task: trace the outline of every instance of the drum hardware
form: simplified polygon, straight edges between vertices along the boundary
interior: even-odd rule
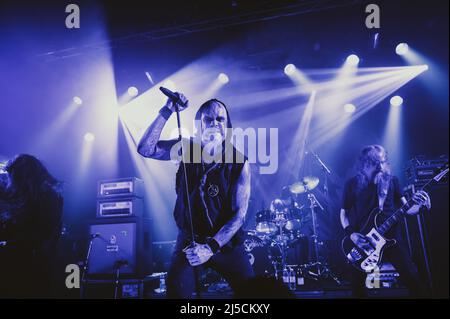
[[[330,277],[339,285],[341,284],[340,280],[335,276],[326,264],[319,260],[319,246],[323,245],[318,235],[319,226],[317,220],[317,209],[325,211],[324,207],[319,201],[312,191],[318,187],[320,182],[320,178],[313,176],[305,176],[298,181],[282,188],[281,194],[281,198],[276,198],[271,202],[269,210],[264,209],[256,213],[256,230],[252,233],[267,246],[276,247],[277,256],[269,255],[273,269],[273,274],[277,280],[286,277],[286,272],[287,268],[296,268],[296,272],[301,274],[300,278],[301,286],[305,277],[317,281],[326,277]],[[314,252],[312,260],[308,257],[302,259],[307,262],[299,265],[287,265],[288,253],[299,253],[295,249],[300,247],[307,257],[309,252],[309,247],[301,247],[302,241],[311,238]],[[311,151],[311,153],[319,163],[324,172],[323,193],[328,194],[328,179],[331,172],[316,154]],[[262,245],[252,246],[250,242],[246,246],[247,252],[251,252],[255,247],[262,248]],[[307,203],[304,205],[299,205],[300,197],[307,198]],[[299,262],[297,257],[294,263]],[[310,226],[312,235],[310,235]],[[253,262],[258,263],[254,259]]]
[[[313,239],[314,255],[314,261],[306,265],[307,273],[311,275],[313,279],[318,280],[327,276],[331,277],[338,285],[342,285],[340,281],[332,272],[326,264],[322,263],[319,259],[319,245],[324,244],[319,240],[318,233],[318,227],[316,211],[317,206],[321,211],[325,211],[323,207],[317,199],[315,195],[308,189],[307,185],[305,185],[308,201],[309,199],[310,204],[309,208],[311,213],[313,234],[311,237]],[[313,271],[315,268],[316,272]]]
[[[264,274],[272,275],[277,279],[282,279],[286,269],[293,265],[287,265],[287,255],[291,248],[298,244],[306,237],[311,238],[313,244],[314,256],[311,262],[300,265],[296,265],[305,277],[313,280],[317,280],[327,277],[331,277],[334,281],[340,285],[340,281],[331,271],[326,265],[319,260],[319,246],[323,244],[319,239],[318,234],[317,209],[322,211],[326,210],[311,191],[319,185],[319,178],[312,176],[306,176],[299,181],[283,188],[282,198],[275,199],[271,202],[269,210],[264,209],[256,213],[256,230],[247,233],[250,237],[244,244],[245,249],[254,268],[259,266],[257,258],[253,255],[256,249],[266,250],[267,256],[271,267],[266,264],[264,268]],[[308,236],[301,232],[305,223],[312,223],[312,235]],[[296,199],[300,194],[308,199],[309,205],[300,207]],[[273,268],[268,271],[267,268]],[[261,272],[261,270],[255,272]]]
[[[244,241],[244,248],[248,256],[250,263],[254,270],[256,275],[260,275],[272,277],[277,277],[277,265],[281,252],[280,248],[277,242],[272,238],[268,236],[261,236],[256,232],[252,231],[248,231],[246,235],[246,239]]]

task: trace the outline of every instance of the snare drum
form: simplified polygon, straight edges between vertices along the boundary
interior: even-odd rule
[[[256,230],[257,234],[262,235],[267,235],[269,236],[274,234],[277,232],[277,228],[276,224],[272,221],[272,212],[269,210],[261,210],[263,211],[259,211],[256,215]]]

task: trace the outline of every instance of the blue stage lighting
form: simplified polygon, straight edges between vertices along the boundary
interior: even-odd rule
[[[89,132],[85,134],[84,137],[85,142],[93,142],[95,138],[95,135],[92,133]]]
[[[296,69],[295,65],[293,64],[289,64],[287,65],[286,65],[284,69],[284,73],[289,76],[290,75],[294,74],[294,73]]]
[[[347,57],[347,61],[350,65],[354,65],[355,66],[359,64],[360,60],[358,56],[354,54],[352,54]]]
[[[408,52],[409,48],[408,44],[406,43],[399,43],[396,47],[396,49],[395,50],[398,55],[404,55]]]
[[[76,105],[82,105],[82,103],[83,103],[81,98],[77,96],[75,96],[74,98],[73,96],[73,101],[75,104]]]
[[[138,95],[138,93],[139,93],[137,88],[133,86],[129,87],[127,91],[129,96],[134,97]]]
[[[355,105],[354,105],[350,103],[346,104],[345,103],[344,108],[346,113],[351,113],[355,112],[356,108]]]
[[[393,106],[401,106],[403,103],[403,98],[397,95],[395,96],[393,96],[390,100],[390,104]]]
[[[229,77],[224,73],[220,73],[218,77],[218,78],[220,82],[220,83],[225,84],[229,82]]]

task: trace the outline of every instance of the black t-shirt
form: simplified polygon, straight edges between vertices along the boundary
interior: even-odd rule
[[[358,183],[358,177],[354,176],[347,181],[344,188],[342,204],[342,208],[346,210],[350,225],[358,229],[363,226],[372,210],[378,207],[378,198],[377,185],[372,182],[359,190]],[[401,197],[403,196],[400,188],[398,178],[393,175],[390,180],[387,195],[383,207],[383,217],[390,217],[401,205]]]

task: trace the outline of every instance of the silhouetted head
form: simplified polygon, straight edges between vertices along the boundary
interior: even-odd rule
[[[28,199],[37,199],[40,193],[45,190],[50,189],[56,190],[60,183],[60,182],[53,177],[42,163],[42,162],[32,155],[22,154],[9,161],[5,167],[5,171],[8,173],[9,179],[9,190],[16,195],[24,197]]]

